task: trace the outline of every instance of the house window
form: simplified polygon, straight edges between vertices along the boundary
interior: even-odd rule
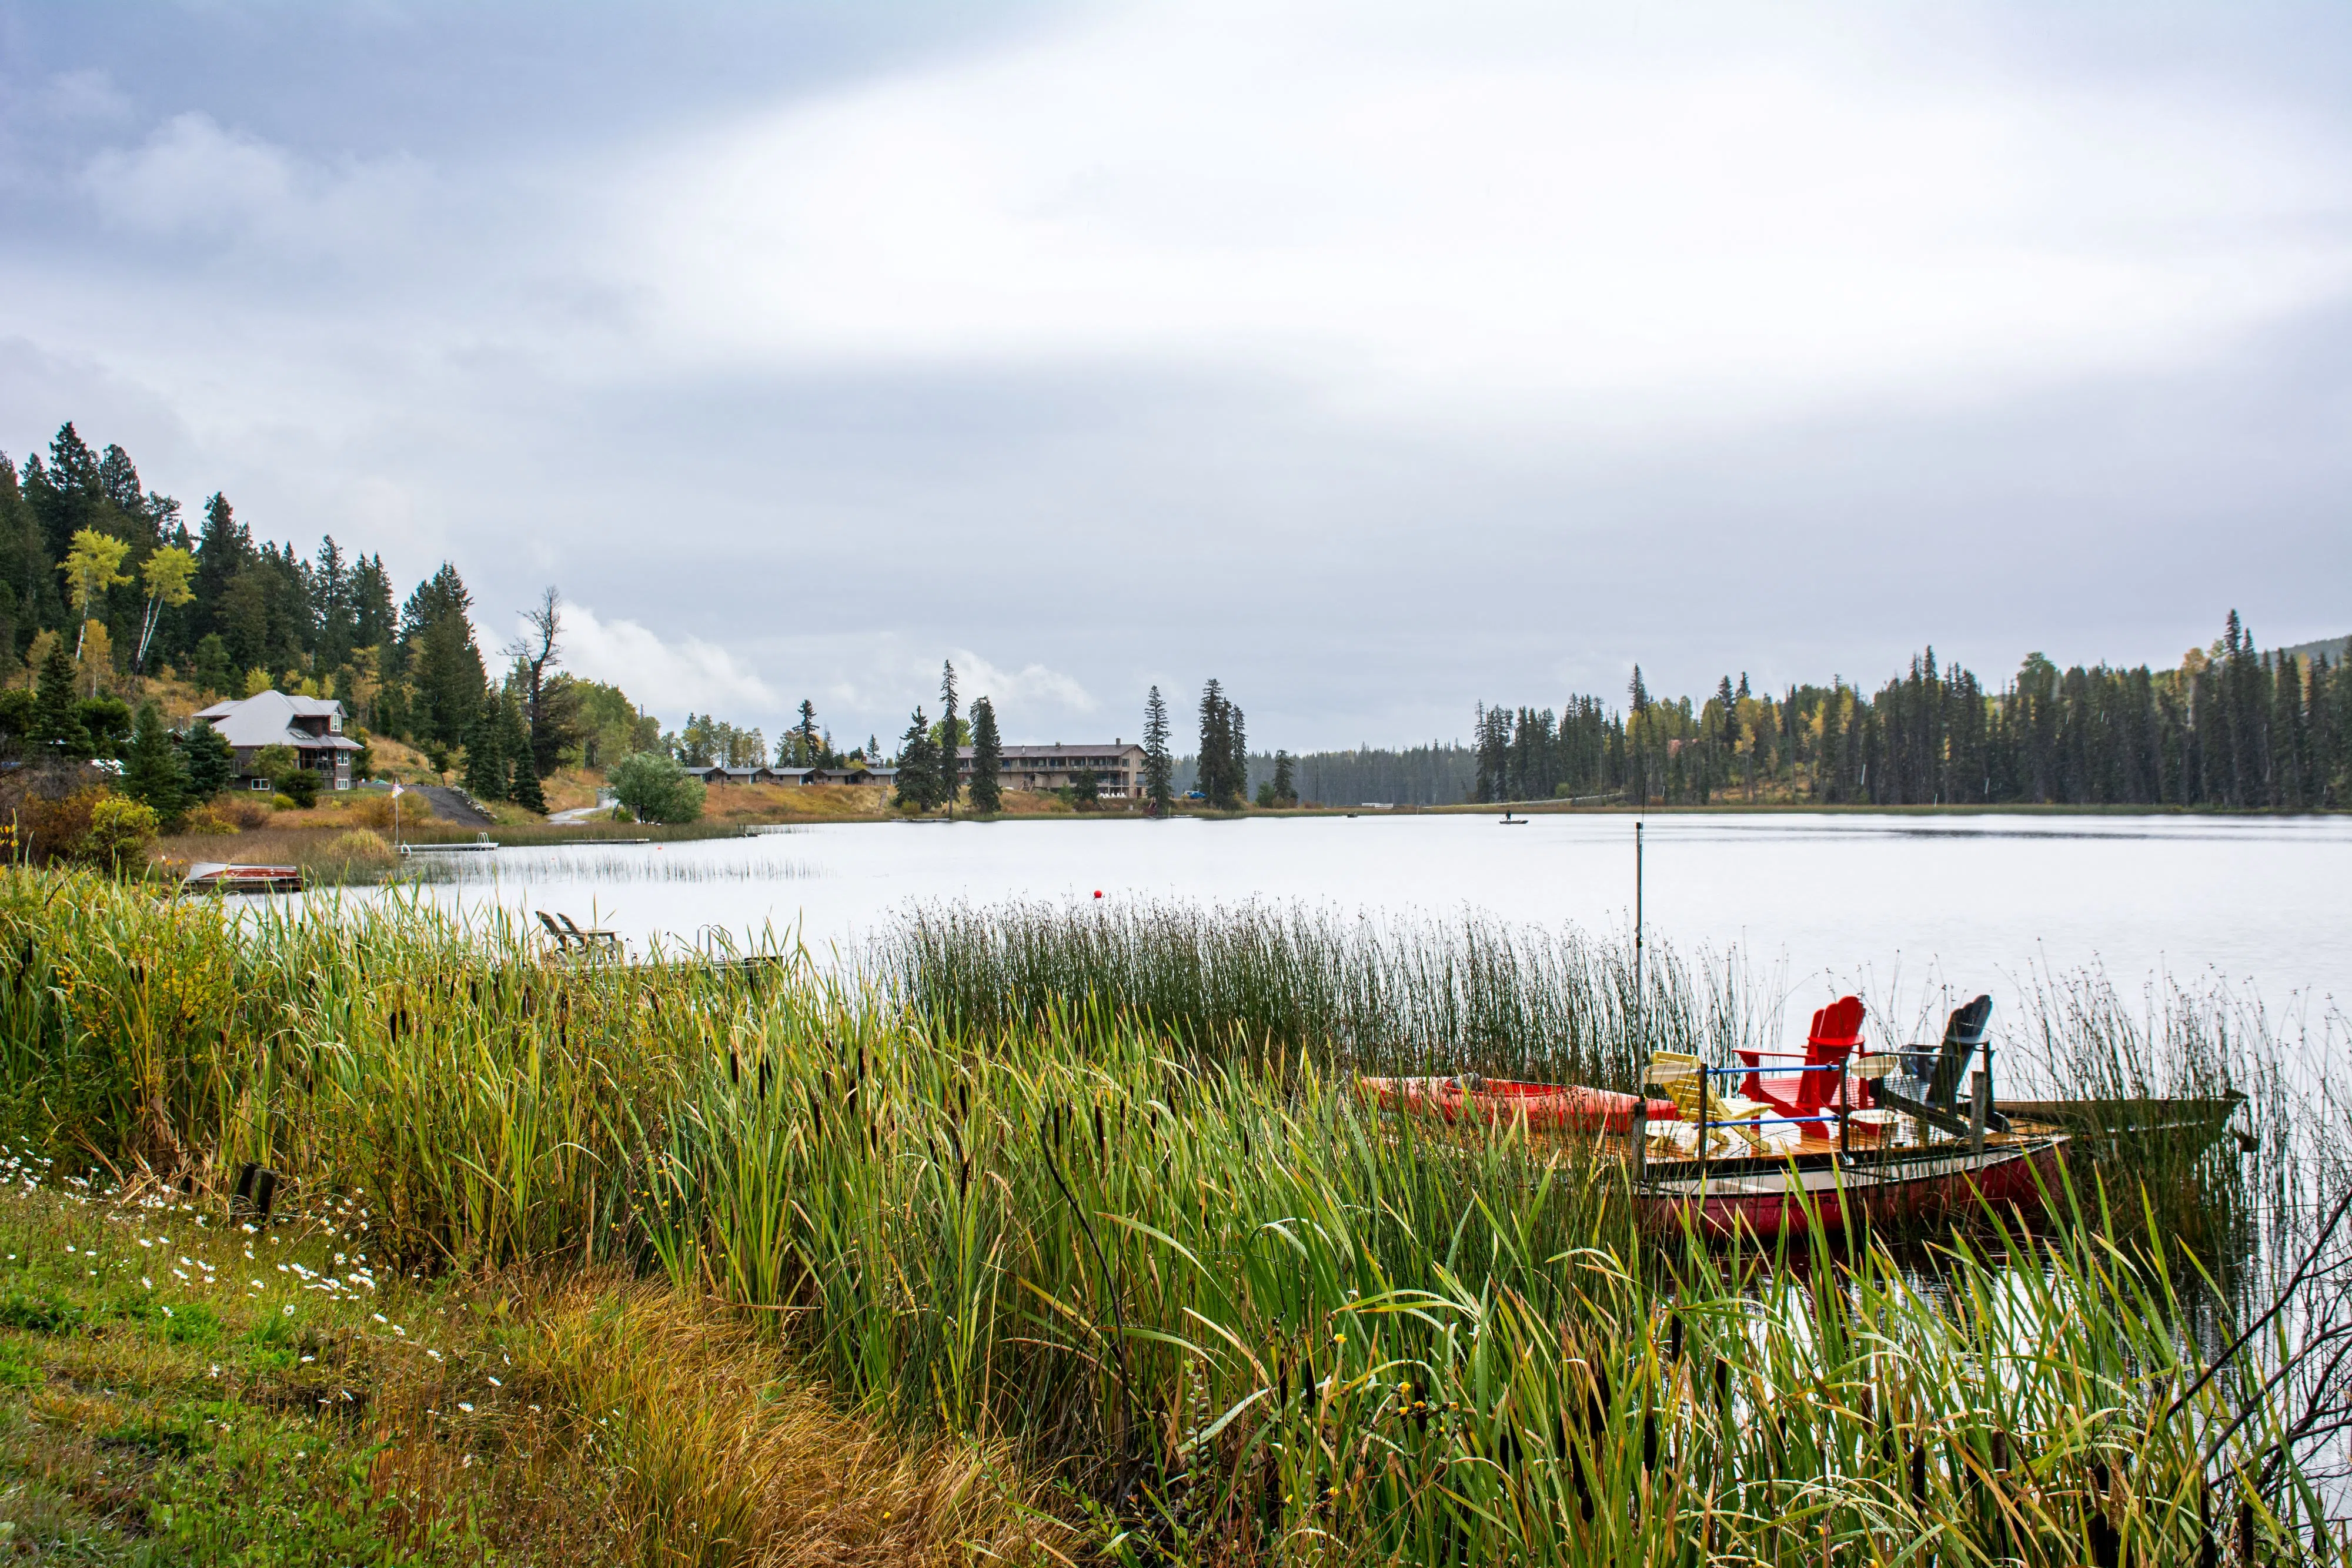
[[[271,780],[266,778],[257,777],[251,780],[250,787],[254,791],[268,791],[272,787]]]

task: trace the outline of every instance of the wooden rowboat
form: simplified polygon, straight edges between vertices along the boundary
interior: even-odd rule
[[[302,892],[303,886],[302,870],[296,865],[198,862],[190,866],[182,884],[183,891],[240,894]]]
[[[1971,1140],[1942,1140],[1916,1147],[1858,1150],[1808,1139],[1788,1154],[1698,1161],[1693,1158],[1647,1162],[1636,1186],[1645,1221],[1663,1230],[1687,1225],[1716,1238],[1745,1233],[1764,1240],[1805,1231],[1815,1209],[1825,1230],[1835,1233],[1851,1223],[1921,1222],[1975,1214],[1982,1205],[2035,1212],[2056,1176],[2067,1134],[2015,1124],[2010,1134],[1988,1134],[1980,1150]]]
[[[2063,1129],[2085,1145],[2150,1136],[2191,1143],[2200,1152],[2218,1139],[2246,1096],[2233,1090],[2219,1096],[2058,1100],[1999,1100],[1997,1109],[2003,1114]]]
[[[1973,1213],[1981,1203],[2036,1210],[2070,1136],[2064,1131],[2031,1122],[2018,1110],[2007,1131],[1986,1130],[1983,1139],[1942,1137],[1910,1146],[1882,1145],[1874,1133],[1841,1138],[1834,1130],[1810,1127],[1784,1146],[1702,1159],[1675,1145],[1674,1130],[1688,1132],[1673,1103],[1581,1086],[1460,1077],[1359,1078],[1360,1091],[1382,1108],[1434,1115],[1444,1122],[1523,1125],[1534,1134],[1586,1134],[1635,1164],[1635,1198],[1646,1224],[1664,1231],[1689,1226],[1716,1238],[1746,1233],[1762,1240],[1805,1230],[1814,1211],[1826,1229],[1842,1230],[1848,1222],[1923,1221]],[[1639,1108],[1646,1134],[1638,1151],[1630,1136]]]

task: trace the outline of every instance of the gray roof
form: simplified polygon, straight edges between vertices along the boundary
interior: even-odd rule
[[[1110,742],[1073,745],[1009,745],[1000,747],[1000,756],[1005,761],[1021,760],[1054,761],[1074,757],[1102,755],[1118,756],[1142,750],[1139,743]],[[959,759],[969,758],[974,755],[974,748],[968,745],[958,747]]]
[[[359,750],[359,744],[340,734],[315,735],[294,727],[296,718],[337,718],[344,712],[340,701],[291,695],[272,690],[247,698],[220,702],[197,712],[193,717],[208,722],[234,748],[257,748],[278,745],[305,749]]]

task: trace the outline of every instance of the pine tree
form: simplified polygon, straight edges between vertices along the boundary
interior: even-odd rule
[[[1276,754],[1272,787],[1275,805],[1285,808],[1294,808],[1299,803],[1295,781],[1294,760],[1288,751],[1278,749]]]
[[[188,798],[187,781],[180,756],[155,702],[148,701],[139,708],[121,780],[121,792],[149,807],[164,825],[174,824],[186,808]]]
[[[1238,706],[1228,702],[1226,723],[1229,750],[1225,771],[1226,799],[1229,809],[1238,810],[1245,805],[1248,789],[1248,756],[1244,716]]]
[[[941,727],[943,733],[938,782],[939,799],[951,812],[959,794],[960,756],[956,676],[951,662],[943,662],[940,693],[942,705]]]
[[[533,737],[526,721],[521,702],[511,695],[498,703],[501,719],[500,749],[510,763],[507,799],[539,816],[547,814],[547,804],[533,756]]]
[[[1143,740],[1144,758],[1143,768],[1145,790],[1152,816],[1166,816],[1172,809],[1173,762],[1170,753],[1170,727],[1166,706],[1159,688],[1154,684],[1150,689],[1147,700]]]
[[[487,802],[507,799],[510,785],[509,767],[505,747],[505,705],[496,694],[486,693],[477,699],[473,722],[464,734],[467,755],[463,781],[465,789],[477,800]]]
[[[894,790],[894,804],[926,810],[937,802],[933,754],[935,747],[929,721],[919,705],[913,711],[909,726],[902,738]]]
[[[970,712],[973,750],[970,800],[973,811],[992,814],[1003,809],[999,774],[1002,754],[1001,741],[992,703],[985,695],[974,700]]]
[[[804,767],[820,766],[822,753],[813,702],[805,697],[799,706],[800,722],[795,732],[797,738],[796,764]]]
[[[1200,709],[1201,732],[1197,765],[1199,792],[1212,808],[1233,810],[1241,807],[1245,782],[1245,752],[1237,748],[1240,711],[1224,697],[1220,683],[1213,678],[1204,686]],[[1236,769],[1236,756],[1243,758],[1244,766]]]
[[[193,724],[178,742],[188,799],[195,802],[206,801],[231,786],[236,779],[235,750],[209,723],[200,722]]]
[[[27,738],[35,747],[52,755],[65,757],[91,756],[92,741],[78,713],[73,662],[61,638],[53,640],[38,671],[36,705]]]

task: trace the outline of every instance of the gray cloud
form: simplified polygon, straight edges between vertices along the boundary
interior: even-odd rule
[[[0,444],[21,454],[68,416],[183,496],[224,486],[265,534],[377,547],[411,580],[450,555],[475,585],[490,641],[550,578],[583,608],[581,659],[677,716],[689,706],[772,727],[805,694],[843,734],[896,730],[951,653],[999,688],[1010,738],[1131,729],[1144,686],[1225,679],[1265,743],[1302,747],[1458,735],[1471,702],[1617,690],[1636,658],[1658,686],[1884,674],[1926,641],[1997,677],[2032,646],[2062,658],[2170,659],[2234,603],[2278,642],[2347,629],[2352,131],[2321,58],[2348,64],[2345,23],[2322,12],[2055,23],[2002,7],[1905,25],[1857,9],[1632,24],[1609,12],[1142,9],[845,20],[833,10],[548,17],[416,8],[164,12],[127,47],[62,11],[0,5],[7,97],[76,111],[0,110]]]

